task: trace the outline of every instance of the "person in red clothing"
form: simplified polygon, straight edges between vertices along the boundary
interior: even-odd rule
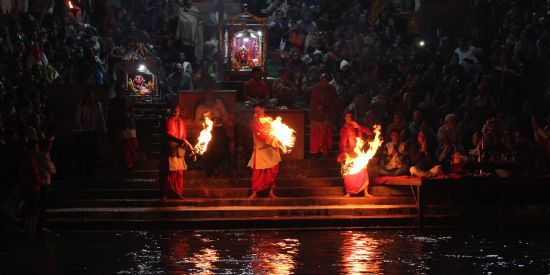
[[[344,161],[346,157],[350,155],[353,156],[357,138],[359,137],[365,140],[363,136],[372,132],[367,127],[359,125],[356,121],[354,121],[351,113],[345,113],[345,124],[340,131],[340,154],[337,161],[341,162]],[[368,174],[366,168],[362,170],[359,173],[351,175],[343,175],[346,192],[345,197],[349,197],[352,194],[356,194],[364,190],[364,197],[372,197],[368,192],[367,188],[369,183]]]
[[[279,163],[281,159],[278,149],[273,147],[272,144],[276,144],[272,137],[266,134],[260,121],[260,118],[266,117],[263,106],[258,104],[254,106],[254,119],[250,125],[253,134],[254,144],[254,150],[250,160],[247,166],[253,169],[252,176],[252,193],[249,197],[249,199],[257,198],[257,192],[270,188],[269,197],[273,199],[278,197],[274,194],[275,184],[275,179],[278,173],[279,167]]]
[[[134,163],[137,158],[138,150],[138,143],[136,135],[135,112],[132,99],[124,95],[124,89],[122,85],[118,85],[116,88],[116,95],[109,103],[109,117],[110,127],[117,140],[120,141],[121,147],[121,156],[127,169],[133,169]]]
[[[162,172],[161,179],[164,180],[163,187],[163,194],[162,201],[166,201],[168,188],[175,192],[180,199],[183,199],[182,193],[183,187],[183,171],[188,169],[185,160],[185,148],[193,147],[186,139],[186,129],[183,120],[180,116],[180,107],[177,105],[173,108],[171,116],[167,119],[166,124],[167,154],[167,164],[165,169],[161,169]]]
[[[322,152],[323,157],[327,158],[329,151],[333,146],[332,133],[332,128],[334,123],[333,119],[338,107],[338,101],[335,89],[332,85],[329,84],[328,75],[322,74],[320,83],[314,86],[312,90],[312,94],[310,102],[310,116],[311,120],[310,125],[310,153],[314,155]]]
[[[35,157],[38,151],[38,141],[30,139],[25,146],[25,153],[19,160],[18,178],[24,195],[25,207],[25,226],[28,233],[31,234],[35,232],[38,218],[39,208],[39,195],[41,186],[46,184],[41,177]]]
[[[244,85],[243,90],[243,95],[244,99],[249,101],[258,102],[262,100],[268,100],[270,96],[268,88],[265,82],[261,78],[263,73],[260,67],[254,67],[252,70],[252,79],[248,80]]]

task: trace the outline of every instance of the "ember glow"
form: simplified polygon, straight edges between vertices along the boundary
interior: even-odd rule
[[[369,147],[366,152],[363,148],[364,142],[362,138],[358,137],[356,139],[356,144],[354,150],[355,156],[346,156],[346,160],[342,163],[342,175],[353,175],[358,173],[366,167],[368,163],[373,157],[382,143],[382,139],[380,138],[381,126],[379,125],[374,125],[374,130],[375,136],[374,140],[369,142]]]
[[[268,142],[270,144],[274,147],[278,147],[285,153],[290,153],[293,147],[294,147],[296,138],[295,135],[295,131],[282,122],[281,117],[279,116],[274,120],[270,117],[266,117],[260,118],[260,122],[265,128],[265,132],[273,139]]]
[[[208,115],[204,117],[203,128],[204,128],[200,133],[197,144],[195,145],[194,150],[197,153],[202,155],[207,149],[208,144],[212,138],[212,136],[211,132],[213,127],[213,122],[209,119]]]
[[[74,8],[72,2],[70,1],[68,1],[68,5],[70,9],[73,9]]]

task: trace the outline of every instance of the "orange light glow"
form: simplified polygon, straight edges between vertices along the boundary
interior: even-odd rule
[[[194,150],[197,153],[202,155],[207,149],[208,144],[212,138],[212,136],[211,132],[213,128],[213,122],[208,118],[210,117],[206,116],[205,115],[203,125],[203,129],[200,133],[197,144],[195,145]]]
[[[195,263],[197,269],[199,269],[201,274],[214,274],[216,269],[215,263],[219,261],[218,251],[214,249],[210,248],[204,248],[192,256],[189,260]]]
[[[377,274],[382,274],[383,272],[381,265],[383,258],[380,247],[383,243],[375,239],[368,236],[368,234],[362,232],[360,233],[347,232],[343,234],[345,237],[343,245],[343,263],[344,267],[342,271],[343,274],[358,274],[362,273]]]
[[[265,127],[265,132],[273,139],[269,139],[268,143],[274,147],[278,147],[285,153],[290,153],[293,147],[294,147],[296,138],[295,135],[295,131],[282,122],[280,115],[274,120],[270,117],[264,117],[259,119],[261,124]]]
[[[73,9],[74,7],[71,1],[68,1],[68,5],[70,9]]]
[[[251,269],[243,273],[256,274],[294,274],[297,263],[296,258],[299,254],[300,241],[296,239],[278,239],[267,236],[262,236],[262,238],[253,238],[253,244],[251,248],[251,254],[255,256],[251,264]]]
[[[382,139],[380,138],[381,126],[379,125],[374,125],[374,130],[375,136],[374,140],[369,142],[369,148],[366,152],[363,148],[364,142],[362,138],[358,137],[356,139],[356,144],[354,150],[355,156],[347,155],[345,160],[342,165],[342,169],[341,170],[343,175],[353,175],[358,173],[366,167],[368,163],[373,157],[382,143]]]

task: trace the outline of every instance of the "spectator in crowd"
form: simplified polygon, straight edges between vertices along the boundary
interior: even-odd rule
[[[407,150],[405,143],[399,140],[400,132],[395,128],[391,133],[391,141],[385,143],[382,147],[381,158],[378,163],[369,167],[369,174],[374,177],[383,176],[399,176],[407,174],[409,170],[409,158]]]
[[[262,78],[263,73],[261,67],[254,67],[252,70],[252,78],[247,81],[244,85],[243,90],[243,96],[245,100],[254,102],[258,102],[262,100],[268,100],[270,97],[268,88],[265,82]]]
[[[51,185],[51,176],[57,173],[56,168],[52,161],[51,162],[50,153],[52,146],[51,141],[47,139],[43,139],[39,145],[39,151],[35,157],[39,173],[42,180],[44,184],[40,188],[38,201],[39,203],[38,208],[39,210],[37,222],[37,228],[47,232],[48,230],[44,227],[45,221],[46,209],[48,201],[49,193],[49,189]]]
[[[172,103],[176,103],[178,99],[178,92],[181,90],[185,91],[194,90],[193,86],[192,77],[190,73],[186,72],[184,67],[182,63],[177,63],[175,67],[176,70],[169,75],[167,81],[167,90],[168,94],[166,96],[168,101]]]
[[[98,153],[100,141],[105,139],[106,127],[103,110],[101,103],[96,99],[95,94],[92,90],[86,90],[83,96],[82,102],[77,106],[75,114],[76,130],[79,134],[78,139],[78,174],[82,180],[87,181],[94,179],[96,167],[98,159]]]
[[[389,140],[392,131],[396,130],[400,133],[402,132],[401,131],[406,129],[407,124],[401,112],[395,112],[393,116],[393,122],[388,125],[386,129],[387,133],[385,137],[386,140]]]
[[[446,144],[454,148],[458,146],[459,139],[458,138],[458,130],[456,127],[456,116],[453,114],[449,114],[445,116],[445,121],[444,125],[439,128],[437,132],[438,143],[440,147],[444,146]]]
[[[110,130],[114,136],[121,144],[121,160],[127,169],[132,170],[137,157],[138,149],[138,143],[136,134],[135,111],[133,104],[132,99],[124,95],[124,89],[123,85],[118,85],[116,89],[116,95],[109,103],[109,114]]]
[[[35,233],[40,212],[40,191],[42,186],[46,184],[41,177],[35,157],[38,152],[38,143],[34,140],[30,140],[25,146],[25,154],[19,159],[19,172],[18,179],[23,191],[25,204],[25,230],[30,234]]]
[[[279,78],[274,81],[272,89],[273,97],[277,99],[278,106],[286,106],[292,108],[296,106],[296,96],[298,95],[298,91],[296,87],[290,77],[289,69],[283,68],[279,68]]]
[[[304,61],[302,61],[298,52],[293,52],[291,57],[292,58],[287,61],[285,66],[288,71],[290,79],[290,80],[294,81],[296,79],[301,79],[306,75],[308,71],[308,67]]]
[[[440,176],[444,173],[442,169],[441,165],[436,165],[435,156],[435,151],[433,146],[427,141],[426,136],[422,131],[419,131],[417,135],[417,142],[411,146],[410,151],[410,172],[411,176],[426,177],[431,177]]]

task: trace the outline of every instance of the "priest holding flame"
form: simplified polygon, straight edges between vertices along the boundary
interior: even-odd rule
[[[249,197],[249,199],[253,199],[257,197],[257,192],[270,188],[269,198],[275,199],[278,197],[274,194],[275,184],[275,179],[278,173],[279,167],[279,162],[281,162],[281,158],[277,144],[281,143],[275,138],[267,133],[268,124],[262,122],[262,118],[266,118],[264,106],[257,104],[254,107],[254,119],[250,125],[253,136],[254,144],[254,149],[250,160],[247,166],[253,169],[252,176],[252,193]]]
[[[195,125],[203,125],[209,119],[213,125],[211,128],[211,140],[207,141],[205,145],[206,147],[204,152],[199,152],[199,154],[203,154],[206,162],[206,167],[207,177],[218,177],[220,173],[219,170],[220,163],[227,157],[229,145],[229,138],[227,133],[226,126],[229,127],[231,122],[229,118],[227,110],[222,100],[214,96],[214,92],[212,86],[208,84],[204,84],[203,90],[204,96],[203,100],[196,106],[194,121]]]
[[[180,106],[177,105],[173,107],[171,115],[166,122],[166,130],[165,134],[166,138],[166,148],[162,148],[161,154],[168,156],[161,158],[160,168],[163,191],[163,195],[161,201],[166,202],[168,190],[172,190],[180,199],[185,199],[182,195],[183,187],[183,171],[188,169],[184,158],[185,157],[186,149],[191,150],[192,146],[187,140],[186,129],[183,120],[180,116]]]
[[[364,152],[364,135],[372,133],[367,127],[359,125],[353,118],[351,113],[345,113],[345,124],[340,133],[340,154],[337,160],[342,163],[342,171],[346,192],[345,198],[352,194],[356,194],[364,191],[364,197],[373,197],[368,192],[369,177],[366,169],[369,161],[374,155],[381,144],[380,135],[380,126],[375,125],[375,139],[369,143],[368,151]]]

